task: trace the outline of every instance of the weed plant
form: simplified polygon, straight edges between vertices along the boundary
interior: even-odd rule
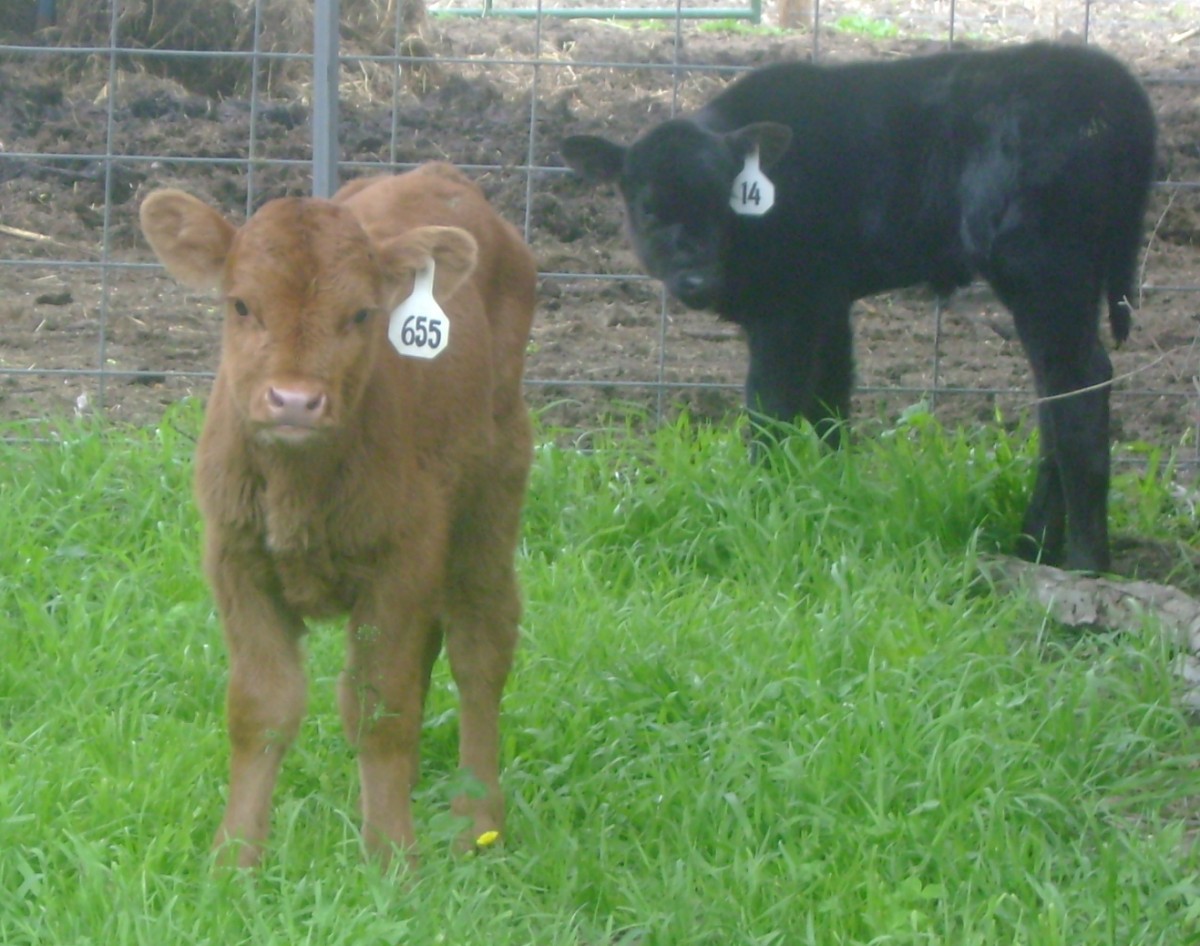
[[[224,647],[198,564],[199,527],[189,488],[198,410],[189,405],[152,430],[8,429],[0,467],[0,944],[100,944],[588,946],[923,944],[942,946],[1179,946],[1200,941],[1200,882],[1195,855],[1198,742],[1154,626],[1125,635],[1080,635],[1053,626],[1032,602],[995,591],[980,576],[976,555],[1011,545],[1030,478],[1034,446],[993,429],[952,434],[919,412],[834,454],[800,431],[749,464],[742,432],[675,423],[649,437],[598,431],[589,450],[561,448],[547,430],[536,456],[519,562],[526,598],[524,640],[504,704],[503,782],[509,801],[508,835],[498,847],[471,859],[450,855],[458,709],[448,671],[437,668],[424,731],[424,773],[417,797],[421,868],[387,873],[363,859],[357,827],[355,763],[340,731],[333,691],[343,646],[337,625],[315,626],[310,637],[311,713],[281,774],[267,863],[254,874],[213,872],[207,853],[225,793]],[[1117,526],[1196,532],[1171,495],[1168,462],[1124,476],[1113,493]]]

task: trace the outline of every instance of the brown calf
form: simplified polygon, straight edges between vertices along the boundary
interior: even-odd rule
[[[516,643],[520,603],[513,561],[531,455],[531,429],[520,385],[534,304],[536,266],[516,230],[498,217],[475,186],[449,165],[430,164],[408,174],[354,181],[329,200],[288,198],[270,201],[239,229],[198,199],[172,189],[152,193],[141,206],[141,226],[155,253],[177,279],[192,288],[219,288],[224,308],[221,358],[197,454],[196,491],[205,526],[205,564],[229,647],[228,726],[232,749],[228,805],[214,843],[226,861],[244,866],[258,862],[268,830],[270,799],[284,753],[295,737],[307,704],[302,646],[306,618],[348,613],[347,661],[339,683],[339,705],[346,733],[358,750],[365,840],[384,859],[415,844],[409,796],[418,772],[419,733],[430,674],[444,637],[461,702],[460,764],[483,788],[454,799],[454,810],[472,820],[460,843],[503,828],[503,800],[498,782],[498,707]],[[435,261],[434,292],[450,321],[448,347],[431,360],[402,355],[388,341],[389,312],[413,292],[415,271]]]

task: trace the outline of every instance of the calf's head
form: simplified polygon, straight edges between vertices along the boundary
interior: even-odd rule
[[[434,294],[444,303],[474,269],[478,247],[469,232],[450,227],[417,227],[376,243],[346,207],[321,199],[284,198],[268,202],[240,229],[197,198],[170,188],[149,194],[140,208],[141,227],[153,250],[176,280],[196,290],[218,289],[224,308],[220,373],[226,378],[239,419],[248,435],[261,442],[299,444],[339,428],[354,416],[380,352],[386,347],[389,311],[412,291],[415,271],[435,261]]]
[[[758,149],[760,168],[769,169],[788,148],[792,132],[786,125],[770,122],[753,123],[728,133],[716,133],[689,119],[672,119],[649,130],[628,147],[598,136],[582,135],[565,138],[560,147],[567,164],[588,182],[617,182],[625,204],[627,230],[634,250],[648,274],[662,281],[670,293],[690,308],[703,309],[718,304],[725,281],[726,250],[736,218],[729,201],[733,185],[751,150]]]

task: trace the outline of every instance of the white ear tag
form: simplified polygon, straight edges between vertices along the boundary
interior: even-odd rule
[[[413,292],[391,313],[388,331],[389,341],[401,355],[426,359],[433,359],[447,347],[450,329],[450,321],[433,296],[435,265],[431,258],[427,265],[415,273]]]
[[[734,180],[730,201],[731,206],[738,215],[760,216],[770,210],[774,203],[775,195],[774,185],[760,168],[758,147],[747,153],[743,169]]]

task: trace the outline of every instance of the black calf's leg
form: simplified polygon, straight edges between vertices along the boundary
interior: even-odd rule
[[[1109,566],[1107,504],[1110,477],[1109,412],[1109,382],[1112,377],[1111,362],[1098,340],[1093,340],[1090,350],[1079,353],[1077,363],[1055,361],[1046,366],[1047,390],[1050,395],[1077,391],[1081,392],[1043,403],[1041,414],[1054,429],[1053,442],[1063,503],[1066,509],[1066,548],[1064,564],[1067,569],[1086,571],[1106,571]]]
[[[849,419],[854,378],[853,357],[853,338],[848,305],[840,314],[826,325],[816,367],[815,400],[819,409],[825,411],[825,415],[813,422],[818,434],[833,446],[841,446],[844,422]]]
[[[746,386],[746,405],[766,435],[770,434],[772,420],[790,423],[802,419],[811,423],[821,437],[835,447],[841,443],[841,422],[848,416],[853,378],[852,337],[848,305],[831,305],[816,318],[812,312],[805,317],[787,316],[771,320],[755,321],[745,325],[750,357]]]
[[[1102,571],[1108,568],[1107,501],[1109,482],[1109,392],[1106,384],[1112,377],[1111,363],[1099,339],[1099,308],[1102,286],[1102,262],[1091,249],[1076,242],[1047,241],[1036,231],[1014,230],[993,243],[984,273],[1012,314],[1034,374],[1040,401],[1038,411],[1041,445],[1036,483],[1024,520],[1019,554],[1080,571]]]
[[[1040,401],[1038,411],[1041,442],[1036,482],[1024,520],[1017,551],[1023,557],[1082,571],[1103,571],[1108,568],[1107,501],[1109,482],[1109,391],[1106,384],[1112,377],[1111,363],[1094,329],[1080,328],[1076,336],[1051,320],[1030,324],[1025,310],[1014,307],[1017,325],[1033,369]],[[1047,308],[1047,314],[1059,315],[1068,310]]]
[[[1031,497],[1027,507],[1016,549],[1018,555],[1027,560],[1057,565],[1062,563],[1066,528],[1066,506],[1053,442],[1054,434],[1053,422],[1046,405],[1042,404],[1038,410],[1040,445],[1036,479]],[[1043,386],[1038,383],[1039,394]]]

